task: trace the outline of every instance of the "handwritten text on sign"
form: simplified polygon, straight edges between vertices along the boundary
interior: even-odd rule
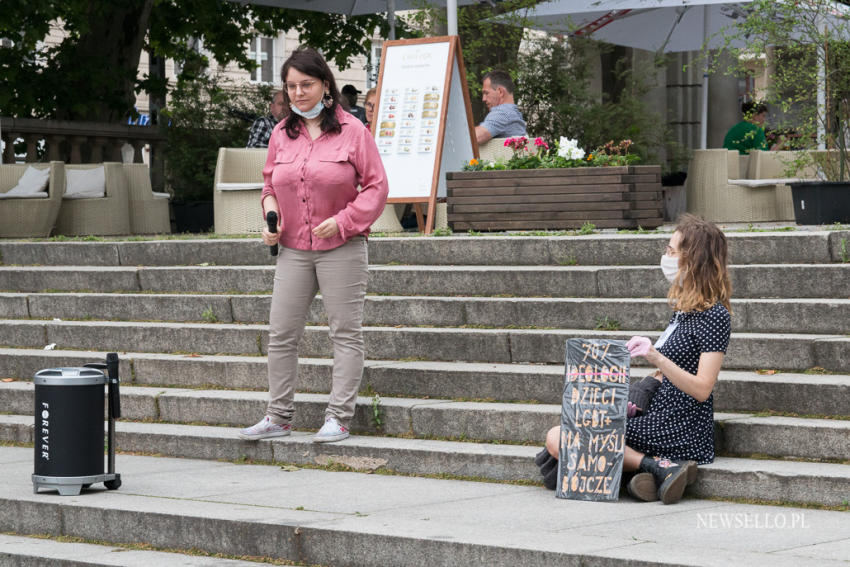
[[[616,500],[619,494],[625,445],[626,417],[629,383],[629,366],[630,356],[624,342],[598,339],[568,339],[566,347],[566,370],[562,404],[558,483],[556,497],[583,500]]]

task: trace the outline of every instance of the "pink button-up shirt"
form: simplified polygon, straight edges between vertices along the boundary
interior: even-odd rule
[[[341,126],[340,134],[324,133],[313,141],[303,127],[297,139],[290,139],[283,127],[285,121],[281,121],[274,129],[269,140],[268,154],[263,173],[265,183],[261,199],[274,194],[280,209],[282,222],[280,244],[286,247],[305,250],[328,250],[341,246],[355,235],[368,235],[370,227],[383,211],[388,193],[387,177],[373,137],[368,129],[355,117],[339,108],[336,113]],[[328,238],[318,238],[310,231],[329,217],[335,217],[340,233]]]

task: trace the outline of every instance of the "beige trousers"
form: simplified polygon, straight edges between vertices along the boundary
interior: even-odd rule
[[[359,235],[338,248],[325,251],[308,251],[281,247],[276,266],[270,316],[268,359],[269,402],[267,412],[273,421],[281,424],[291,422],[294,411],[294,393],[297,376],[298,357],[297,346],[304,332],[307,312],[318,290],[321,291],[324,307],[327,313],[334,355],[331,392],[325,418],[334,416],[347,428],[353,415],[364,364],[364,346],[361,326],[368,273],[368,255],[366,239]]]

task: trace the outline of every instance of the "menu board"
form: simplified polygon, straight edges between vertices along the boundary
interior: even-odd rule
[[[458,38],[453,36],[410,40],[388,41],[383,44],[378,91],[377,111],[373,132],[389,182],[388,202],[429,203],[429,226],[433,223],[433,212],[437,198],[446,197],[445,172],[460,170],[476,151],[470,104]]]
[[[630,355],[623,341],[592,339],[568,339],[566,343],[566,370],[562,404],[561,433],[556,494],[560,498],[599,501],[617,500],[619,494],[625,448],[626,413],[629,390]]]

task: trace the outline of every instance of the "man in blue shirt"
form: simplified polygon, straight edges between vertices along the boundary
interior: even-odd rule
[[[482,98],[489,111],[483,122],[474,128],[478,144],[484,143],[493,138],[513,137],[526,135],[526,124],[520,111],[514,102],[514,86],[509,74],[503,71],[491,71],[484,75],[482,86]]]

